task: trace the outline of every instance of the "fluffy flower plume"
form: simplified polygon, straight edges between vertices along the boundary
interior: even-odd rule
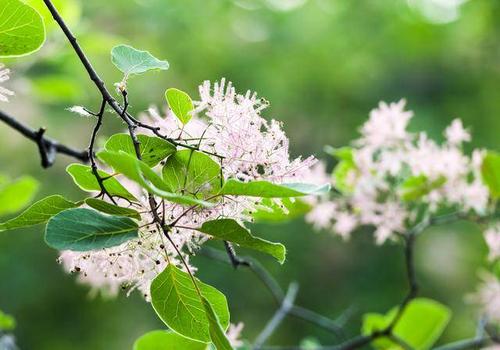
[[[489,321],[495,323],[500,324],[500,281],[497,277],[492,274],[487,273],[483,273],[481,277],[482,277],[482,282],[475,293],[469,299],[473,302],[480,305],[482,313],[487,317]]]
[[[281,123],[274,120],[268,121],[261,116],[261,112],[269,105],[266,101],[257,97],[255,93],[237,94],[231,83],[226,84],[224,80],[213,84],[205,81],[199,88],[200,98],[193,113],[193,117],[187,125],[183,125],[173,116],[171,111],[167,109],[164,116],[153,107],[141,119],[159,128],[160,133],[174,139],[187,140],[193,144],[199,144],[201,150],[214,153],[225,158],[212,157],[214,161],[220,162],[224,179],[235,178],[243,181],[256,180],[265,180],[277,183],[298,181],[310,175],[310,168],[316,161],[313,157],[290,159],[289,150],[289,142],[281,127]],[[152,223],[153,219],[144,213],[140,237],[116,247],[83,253],[67,251],[61,253],[60,260],[66,270],[78,273],[81,281],[115,295],[121,287],[130,291],[138,288],[148,300],[151,281],[171,262],[181,267],[176,251]],[[227,217],[243,222],[252,220],[251,213],[258,206],[262,205],[257,198],[239,197],[227,197],[214,203],[213,207],[188,210],[186,206],[168,202],[158,208],[159,215],[165,218],[167,223],[179,219],[170,235],[180,251],[188,253],[194,252],[208,237],[189,227],[198,227],[205,221]],[[130,191],[143,200],[142,208],[136,208],[141,212],[149,212],[149,206],[145,192],[124,180],[120,179]],[[208,190],[203,186],[196,191]]]
[[[333,155],[340,160],[333,173],[333,185],[343,194],[333,199],[326,198],[317,204],[307,218],[316,228],[330,229],[345,238],[355,229],[362,225],[374,226],[376,242],[381,244],[399,234],[403,234],[421,220],[434,214],[439,210],[445,208],[455,209],[465,214],[472,212],[481,215],[488,210],[489,193],[480,176],[480,168],[483,157],[483,151],[475,150],[470,157],[462,151],[462,143],[470,140],[470,135],[463,127],[460,120],[454,120],[445,131],[445,142],[440,144],[429,138],[425,132],[411,133],[406,130],[413,113],[404,110],[405,102],[387,104],[382,102],[377,109],[371,111],[369,119],[360,129],[361,135],[359,139],[354,141],[352,147],[333,150]],[[488,235],[493,255],[498,254],[498,235]]]
[[[4,83],[10,79],[10,71],[7,67],[6,69],[4,64],[0,63],[0,83]],[[14,92],[2,86],[0,86],[0,101],[4,102],[8,102],[8,96],[10,96],[14,95]]]

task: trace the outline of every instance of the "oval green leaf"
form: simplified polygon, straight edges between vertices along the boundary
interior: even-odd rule
[[[309,195],[316,195],[325,193],[330,190],[330,185],[328,184],[317,186],[319,185],[300,183],[280,184],[276,184],[266,181],[256,181],[244,182],[234,179],[230,179],[225,182],[220,194],[226,195],[245,196],[267,198],[280,198],[299,197]]]
[[[149,332],[139,338],[134,344],[133,350],[207,350],[207,344],[186,338],[176,333],[168,331],[158,330]]]
[[[158,315],[169,328],[185,337],[207,343],[211,341],[210,332],[210,326],[205,309],[189,274],[170,264],[167,268],[154,279],[151,286],[152,305]],[[224,329],[227,329],[229,322],[229,312],[226,297],[219,291],[213,287],[203,283],[197,280],[202,296],[207,299],[221,323]]]
[[[176,147],[174,145],[167,141],[157,137],[153,137],[145,135],[136,135],[140,143],[141,160],[149,166],[153,167],[161,161],[176,151]],[[116,152],[122,151],[126,153],[134,156],[136,155],[135,148],[130,135],[126,134],[115,134],[109,138],[105,144],[104,148],[109,151]]]
[[[70,165],[65,169],[71,176],[76,184],[83,190],[89,192],[97,192],[102,191],[90,166],[75,163]],[[98,174],[104,179],[103,184],[104,187],[110,195],[125,198],[132,201],[138,201],[123,185],[122,186],[116,178],[101,170],[98,170]]]
[[[9,230],[32,226],[46,222],[55,215],[64,210],[77,207],[79,204],[67,200],[63,197],[59,195],[53,195],[40,200],[31,206],[18,216],[5,222],[0,224],[0,231]]]
[[[45,29],[43,20],[39,13],[30,6],[19,0],[2,0],[2,8],[0,12],[0,57],[6,57],[26,55],[38,50],[43,44],[45,40]]]
[[[253,249],[269,254],[277,259],[281,263],[285,262],[286,254],[286,248],[281,243],[275,243],[253,236],[251,232],[234,220],[230,219],[218,219],[204,222],[198,230],[201,232],[208,234],[218,239],[235,243],[242,247]]]
[[[91,209],[81,208],[76,208],[63,211],[51,218],[48,222],[45,234],[45,241],[51,247],[60,250],[86,251],[112,247],[123,243],[138,236],[138,226],[136,222],[126,217],[105,215]]]
[[[29,176],[24,176],[11,182],[4,180],[0,186],[0,216],[14,213],[26,207],[33,199],[39,187],[38,181]]]
[[[167,101],[170,108],[174,114],[184,125],[188,123],[192,117],[191,113],[194,108],[193,102],[188,94],[178,89],[174,88],[168,88],[165,93],[165,97]]]
[[[127,79],[130,75],[143,73],[151,70],[167,70],[169,66],[168,62],[157,59],[147,51],[138,50],[128,45],[117,45],[111,51],[111,58],[112,62],[125,76]]]

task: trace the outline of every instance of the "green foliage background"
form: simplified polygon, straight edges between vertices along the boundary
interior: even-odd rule
[[[285,0],[281,3],[304,4],[287,12],[269,5],[280,1],[262,0],[149,0],[121,1],[67,1],[63,12],[108,86],[122,78],[110,62],[109,51],[115,44],[126,43],[148,51],[170,63],[169,71],[129,79],[131,111],[137,113],[144,110],[151,104],[163,104],[165,88],[177,87],[196,97],[196,86],[206,79],[214,80],[225,77],[233,81],[240,92],[251,88],[272,102],[265,116],[282,120],[290,138],[293,156],[315,154],[321,158],[323,145],[341,146],[357,135],[357,129],[380,100],[393,101],[407,97],[409,108],[417,112],[411,128],[428,130],[430,135],[440,138],[442,129],[455,117],[461,117],[473,132],[474,145],[499,150],[500,107],[500,3],[495,0],[471,0],[464,3],[457,20],[444,24],[433,23],[411,4],[430,1],[411,1]],[[136,294],[111,300],[88,298],[88,288],[78,284],[55,263],[56,252],[43,245],[42,228],[0,234],[0,308],[16,317],[18,326],[16,333],[21,349],[53,350],[74,349],[129,349],[135,337],[162,326],[151,308]],[[282,267],[266,256],[258,256],[275,274],[284,287],[292,280],[300,281],[299,303],[334,318],[350,307],[355,313],[348,323],[349,330],[360,332],[360,314],[366,311],[385,312],[400,301],[406,289],[401,249],[390,244],[375,249],[369,232],[360,232],[347,244],[327,233],[316,233],[300,219],[283,226],[259,225],[253,230],[268,239],[283,241],[288,248],[287,263]],[[77,117],[63,109],[75,104],[97,109],[99,102],[97,93],[61,34],[49,23],[48,43],[35,55],[5,62],[13,68],[13,82],[9,85],[18,94],[2,107],[34,126],[47,126],[51,135],[75,146],[86,147],[92,120]],[[440,301],[454,310],[453,319],[442,340],[451,340],[473,335],[475,318],[472,306],[464,302],[464,295],[473,291],[478,269],[484,263],[486,250],[478,229],[471,224],[461,223],[428,231],[417,244],[417,264],[423,295]],[[233,271],[230,267],[198,257],[199,276],[225,293],[229,299],[233,322],[245,321],[244,335],[252,340],[275,310],[271,296],[248,271]],[[36,147],[0,124],[0,171],[14,177],[28,173],[41,179],[43,194],[66,193],[71,200],[83,198],[63,171],[69,160],[59,157],[55,168],[41,171]],[[272,338],[275,344],[293,344],[305,336],[313,335],[325,343],[333,343],[332,335],[290,318]],[[114,117],[108,116],[105,133],[120,131],[124,127]]]

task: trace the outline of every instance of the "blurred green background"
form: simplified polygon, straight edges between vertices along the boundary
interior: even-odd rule
[[[195,95],[202,80],[231,79],[240,92],[251,88],[272,102],[264,116],[284,121],[294,156],[313,154],[324,159],[323,145],[342,146],[357,135],[357,129],[379,100],[394,101],[405,97],[416,114],[411,129],[425,129],[439,139],[443,129],[453,118],[460,117],[473,133],[473,147],[500,148],[500,2],[496,0],[196,0],[81,0],[56,0],[108,87],[121,78],[110,62],[109,51],[116,44],[127,43],[170,61],[170,71],[136,77],[129,82],[131,111],[138,114],[152,104],[164,105],[163,91],[172,85]],[[146,331],[162,327],[150,306],[138,295],[110,300],[88,298],[88,288],[78,284],[55,263],[57,253],[44,245],[40,226],[34,229],[0,234],[0,308],[16,317],[18,342],[22,350],[102,349],[115,350],[130,349],[134,339]],[[326,232],[316,233],[300,219],[283,226],[259,225],[254,229],[263,236],[284,242],[289,250],[287,262],[282,268],[266,257],[258,256],[285,288],[292,281],[300,282],[299,303],[335,319],[349,307],[356,311],[347,324],[349,335],[360,331],[360,315],[366,311],[384,312],[400,301],[407,289],[401,247],[389,244],[376,249],[368,232],[359,232],[346,243]],[[48,134],[74,146],[85,148],[92,122],[64,110],[75,103],[95,109],[99,103],[98,95],[62,36],[48,18],[49,38],[43,49],[35,55],[4,62],[14,70],[10,86],[17,95],[0,107],[35,127],[48,126]],[[429,230],[418,243],[417,265],[422,294],[440,301],[454,309],[452,321],[441,342],[472,336],[477,318],[473,306],[464,302],[464,295],[473,292],[478,270],[484,262],[486,249],[477,227],[465,222]],[[230,267],[197,256],[200,277],[225,292],[230,302],[233,322],[245,322],[244,337],[253,340],[276,309],[271,296],[248,271],[233,271]],[[63,170],[71,160],[60,156],[55,167],[42,171],[35,146],[0,124],[0,171],[12,177],[29,174],[42,179],[42,195],[60,192],[75,200],[82,197]],[[271,339],[272,344],[293,345],[306,336],[313,336],[330,345],[335,341],[332,335],[303,322],[288,318]],[[103,135],[119,131],[124,127],[109,114]],[[40,8],[42,0],[29,0]]]

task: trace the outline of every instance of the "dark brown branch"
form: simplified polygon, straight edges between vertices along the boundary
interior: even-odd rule
[[[57,152],[74,158],[84,163],[88,162],[89,160],[88,154],[86,150],[81,150],[83,151],[73,149],[45,136],[45,128],[40,128],[39,130],[35,130],[23,124],[11,116],[4,112],[0,111],[0,120],[23,135],[25,137],[37,144],[41,158],[41,164],[43,168],[48,168],[54,164]]]

